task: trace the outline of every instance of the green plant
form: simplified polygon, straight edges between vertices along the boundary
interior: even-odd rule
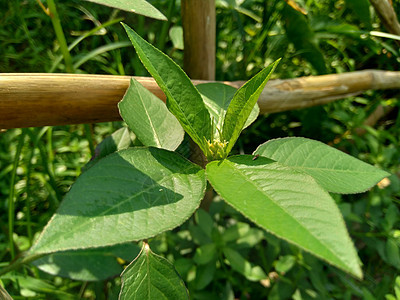
[[[231,87],[219,83],[194,86],[181,69],[167,56],[149,44],[128,27],[124,25],[140,59],[167,96],[167,106],[133,79],[119,107],[122,116],[144,147],[127,148],[132,144],[131,134],[125,129],[118,131],[99,148],[98,156],[89,164],[68,193],[58,210],[27,254],[8,269],[12,269],[19,264],[41,258],[34,263],[43,267],[51,256],[53,261],[73,253],[82,262],[89,256],[95,256],[97,249],[130,260],[130,255],[121,255],[122,248],[136,255],[137,250],[125,243],[144,240],[141,253],[122,273],[121,299],[157,297],[159,291],[170,299],[188,298],[185,286],[170,263],[152,252],[146,239],[181,225],[196,211],[203,197],[208,181],[226,202],[260,227],[358,278],[363,278],[356,252],[348,235],[342,216],[329,193],[356,193],[364,191],[389,174],[319,142],[303,138],[288,138],[271,140],[259,146],[253,155],[228,156],[241,131],[257,117],[256,101],[278,62],[263,70],[236,91]],[[246,278],[259,280],[265,275],[262,269],[247,262],[232,248],[221,244],[219,249],[234,270],[246,274]],[[205,170],[174,152],[182,142],[185,130],[209,160]],[[199,265],[214,255],[215,246],[201,245],[197,259]],[[294,264],[291,257],[281,261],[277,269],[286,270]]]

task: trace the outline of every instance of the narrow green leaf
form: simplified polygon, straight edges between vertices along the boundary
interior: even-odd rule
[[[181,124],[183,128],[198,145],[205,152],[208,147],[205,140],[211,140],[211,122],[209,113],[198,91],[194,86],[191,81],[178,65],[166,55],[147,42],[128,26],[124,24],[123,25],[139,57],[143,64],[166,95],[168,108],[176,117]]]
[[[251,79],[244,84],[240,89],[238,89],[230,103],[225,116],[222,133],[222,141],[227,141],[228,144],[226,152],[229,153],[234,145],[242,130],[261,93],[275,68],[279,62],[279,59],[261,71]]]
[[[59,276],[82,281],[94,281],[103,280],[120,274],[123,269],[121,264],[116,260],[119,258],[126,260],[131,261],[136,257],[140,250],[140,248],[135,244],[130,243],[126,244],[120,244],[113,246],[101,248],[77,250],[58,252],[45,256],[32,263],[42,271],[55,276]]]
[[[181,143],[184,136],[184,132],[178,121],[169,111],[163,102],[157,97],[140,84],[136,79],[132,78],[130,84],[123,98],[118,105],[122,117],[129,127],[136,135],[139,140],[146,146],[151,146],[174,151]]]
[[[167,18],[157,9],[146,1],[144,0],[136,0],[132,1],[128,0],[85,0],[87,1],[115,8],[138,14],[156,19],[163,20],[167,21]]]
[[[330,192],[339,193],[357,193],[365,191],[390,174],[382,170],[376,168],[321,142],[299,137],[291,137],[271,140],[259,146],[254,153],[275,160],[281,164],[306,173],[311,176],[325,189]]]
[[[103,159],[79,177],[66,196],[60,207],[31,249],[29,254],[49,253],[74,249],[82,249],[107,246],[151,237],[164,231],[169,230],[178,226],[188,219],[198,207],[205,191],[205,184],[204,170],[177,154],[163,149],[153,148],[130,148],[110,155]]]
[[[223,124],[225,118],[226,112],[233,97],[237,89],[231,86],[217,82],[212,83],[206,83],[198,84],[196,87],[199,91],[208,110],[215,126],[214,130],[214,138],[220,139],[219,132],[222,132]],[[258,116],[259,112],[259,108],[257,104],[255,104],[249,116],[244,125],[244,129],[245,128],[255,121]]]
[[[259,157],[255,159],[251,156],[234,156],[222,161],[214,161],[209,163],[206,168],[206,176],[216,191],[231,205],[252,221],[275,235],[296,245],[351,274],[359,278],[362,276],[357,254],[347,232],[344,222],[339,210],[334,201],[327,192],[320,187],[311,176],[296,171],[264,157]]]
[[[247,280],[254,281],[259,281],[267,278],[267,276],[260,266],[254,266],[248,261],[237,251],[227,247],[222,250],[225,256],[233,269],[245,276]]]
[[[153,253],[150,249],[148,244],[144,243],[142,250],[138,256],[124,271],[121,275],[122,281],[122,285],[119,297],[120,300],[143,300],[163,299],[178,300],[189,299],[189,294],[182,280],[170,262],[164,258]]]
[[[74,63],[74,69],[78,69],[81,65],[90,60],[101,54],[117,49],[130,46],[129,42],[127,41],[122,41],[120,42],[115,42],[101,46],[79,57],[79,60]]]

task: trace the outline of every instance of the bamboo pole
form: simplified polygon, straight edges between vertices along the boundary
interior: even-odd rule
[[[215,80],[216,42],[216,17],[215,0],[181,0],[181,11],[183,31],[184,41],[184,69],[190,78],[205,80]],[[190,140],[190,146],[191,152],[190,157],[191,161],[205,168],[207,160],[204,154],[197,144]],[[201,203],[201,207],[208,211],[213,199],[214,195],[213,189],[209,187],[207,190]]]
[[[396,35],[400,35],[400,24],[398,20],[397,16],[392,4],[387,0],[370,0],[370,2],[373,6],[383,24],[387,30],[391,33]]]
[[[215,80],[215,62],[216,58],[215,54],[216,50],[216,19],[215,0],[181,0],[181,10],[184,40],[184,69],[190,78],[194,79]]]
[[[16,128],[41,126],[104,122],[120,120],[117,104],[123,96],[129,84],[130,76],[66,74],[38,74],[20,73],[16,74],[4,73],[0,75],[0,129]],[[298,109],[324,104],[358,94],[370,89],[400,89],[400,72],[373,70],[361,71],[339,74],[305,77],[295,79],[279,80],[270,80],[262,93],[258,102],[262,114]],[[144,77],[135,77],[140,83],[157,96],[165,101],[165,96],[152,78]],[[242,85],[243,81],[225,82],[237,88]],[[194,80],[195,85],[204,81]]]

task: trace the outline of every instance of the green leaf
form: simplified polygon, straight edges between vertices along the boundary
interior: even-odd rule
[[[196,85],[196,87],[199,91],[208,110],[216,128],[214,132],[214,138],[220,138],[219,132],[222,132],[223,124],[226,112],[233,97],[237,89],[231,86],[217,82],[212,83],[205,83]],[[255,104],[243,128],[245,128],[255,121],[258,116],[259,112],[259,108],[257,104]]]
[[[168,108],[175,116],[181,124],[184,129],[198,145],[205,152],[208,147],[206,141],[211,139],[211,122],[209,113],[198,91],[194,86],[191,81],[178,65],[166,55],[147,42],[128,26],[124,24],[123,25],[142,63],[153,77],[159,86],[167,96],[167,104]]]
[[[182,50],[184,49],[183,30],[182,26],[173,26],[169,31],[169,35],[171,39],[173,46],[176,49]]]
[[[118,263],[117,258],[121,258],[125,260],[131,261],[136,257],[140,250],[140,249],[136,244],[131,243],[127,244],[121,244],[109,247],[101,248],[78,250],[62,252],[58,252],[42,257],[32,263],[43,271],[55,276],[59,276],[82,281],[94,281],[103,280],[120,274],[123,270],[122,265]]]
[[[330,192],[339,193],[357,193],[365,191],[390,174],[374,167],[359,160],[338,150],[320,142],[304,138],[295,137],[271,140],[259,146],[254,153],[263,156],[267,157],[293,169],[306,173],[311,176],[325,189]]]
[[[129,127],[136,135],[139,140],[146,146],[151,146],[159,148],[163,148],[169,150],[175,150],[181,143],[184,136],[184,132],[178,121],[169,111],[163,102],[157,97],[140,84],[136,79],[131,78],[130,85],[123,98],[118,105],[122,117]]]
[[[295,265],[296,261],[296,257],[292,255],[288,255],[280,257],[278,261],[276,261],[275,268],[277,272],[282,273],[286,273]]]
[[[225,116],[222,132],[222,141],[228,142],[226,153],[228,154],[234,145],[242,130],[261,93],[275,68],[279,62],[278,60],[261,71],[251,79],[244,84],[240,89],[238,89],[230,103]]]
[[[247,280],[253,281],[257,281],[268,278],[267,276],[260,266],[253,266],[250,262],[244,259],[242,255],[238,252],[230,248],[226,247],[223,250],[224,255],[233,269],[245,276]]]
[[[206,176],[216,191],[231,205],[252,221],[275,235],[296,245],[355,276],[361,279],[362,275],[357,254],[349,237],[342,217],[338,208],[330,195],[317,184],[313,178],[308,175],[304,174],[266,158],[260,157],[254,160],[252,156],[245,155],[231,157],[222,161],[214,161],[209,163],[206,168]]]
[[[194,261],[197,265],[202,265],[210,263],[211,261],[215,261],[217,258],[216,245],[213,243],[209,243],[211,244],[206,244],[201,246],[196,249],[195,255],[193,259]]]
[[[119,297],[120,300],[168,299],[174,300],[181,299],[189,299],[189,294],[182,280],[170,262],[164,258],[153,253],[149,248],[148,244],[144,243],[142,250],[138,256],[124,271],[121,275],[122,281],[121,291]]]
[[[194,280],[194,286],[197,291],[204,290],[205,286],[206,287],[213,281],[215,272],[216,272],[216,261],[214,260],[209,263],[204,265],[200,265],[196,267],[196,276]]]
[[[126,127],[122,127],[114,132],[109,136],[105,138],[102,142],[98,144],[95,150],[95,155],[91,159],[82,169],[82,171],[85,171],[91,167],[96,163],[102,158],[106,156],[119,150],[126,149],[132,145],[132,143],[136,138],[134,134]]]
[[[174,228],[189,218],[198,207],[205,191],[206,184],[204,174],[204,170],[177,154],[163,149],[153,148],[132,148],[117,152],[106,157],[80,176],[70,190],[56,213],[52,218],[28,254],[50,253],[67,250],[100,247],[148,238],[167,230]]]
[[[103,5],[138,14],[156,19],[163,20],[167,21],[167,18],[157,9],[146,1],[144,0],[136,0],[132,1],[126,0],[85,0],[91,2]]]
[[[400,299],[400,276],[397,276],[395,282],[394,291],[395,289],[395,294],[397,299]]]

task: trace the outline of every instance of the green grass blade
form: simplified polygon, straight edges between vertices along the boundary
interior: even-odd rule
[[[13,169],[11,174],[10,187],[10,192],[8,200],[8,224],[9,244],[11,259],[15,259],[15,252],[13,236],[14,236],[14,231],[15,209],[14,199],[15,191],[15,187],[16,175],[18,166],[20,159],[22,149],[24,142],[27,129],[23,129],[19,137],[16,151],[13,164]]]
[[[74,63],[74,69],[78,69],[81,65],[99,55],[116,49],[120,49],[121,48],[130,46],[130,43],[126,41],[122,41],[120,42],[116,42],[105,45],[97,48],[91,51],[83,56],[79,58],[79,60]]]

